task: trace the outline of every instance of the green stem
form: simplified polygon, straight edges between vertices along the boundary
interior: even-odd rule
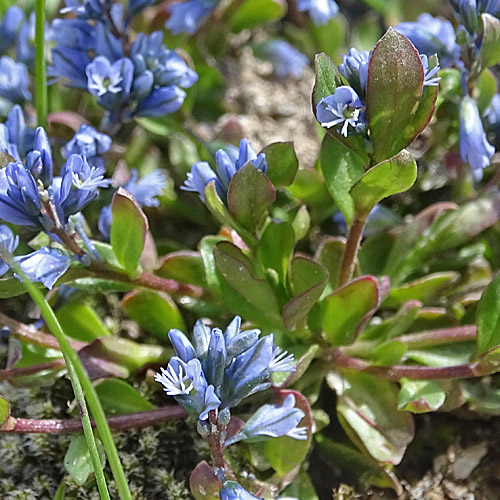
[[[350,281],[353,273],[358,251],[362,237],[363,230],[366,222],[366,217],[361,217],[356,214],[350,228],[346,244],[342,258],[338,287],[342,287]]]
[[[38,125],[45,128],[47,127],[48,101],[45,55],[45,38],[44,34],[45,22],[45,0],[36,0],[36,23],[35,46],[35,79],[36,91],[35,95]]]
[[[112,435],[96,391],[81,361],[69,342],[60,325],[53,311],[41,293],[28,279],[16,263],[10,262],[15,272],[21,276],[23,283],[34,302],[38,305],[47,325],[56,338],[65,357],[68,368],[72,365],[82,387],[96,423],[97,429],[101,438],[120,496],[121,500],[132,500],[130,492]]]
[[[101,499],[110,500],[109,493],[99,457],[97,446],[94,436],[83,390],[74,367],[65,352],[63,354],[74,392],[81,418],[83,430],[90,456],[92,465]]]

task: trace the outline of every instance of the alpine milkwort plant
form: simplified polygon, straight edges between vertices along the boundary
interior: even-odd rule
[[[294,372],[293,356],[281,351],[274,344],[272,334],[259,338],[261,331],[254,329],[241,331],[241,319],[237,315],[224,332],[218,328],[209,329],[202,321],[197,321],[193,331],[193,344],[180,330],[172,330],[168,333],[175,352],[167,367],[155,375],[155,380],[163,385],[166,394],[174,397],[190,415],[198,420],[198,432],[209,444],[214,473],[221,485],[220,498],[255,498],[234,481],[235,476],[224,455],[225,448],[239,441],[257,442],[284,436],[299,440],[306,440],[308,436],[307,427],[297,427],[306,414],[300,409],[295,407],[295,396],[289,393],[280,404],[261,406],[233,436],[228,434],[231,417],[231,410],[247,397],[271,387],[270,376],[275,372]]]

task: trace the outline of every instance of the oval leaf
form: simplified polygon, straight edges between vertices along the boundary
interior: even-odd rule
[[[90,474],[94,472],[93,469],[90,455],[85,438],[82,433],[72,437],[69,447],[64,459],[64,467],[79,486],[85,484]],[[106,460],[104,449],[100,441],[96,438],[97,449],[102,468],[105,466]]]
[[[298,159],[294,147],[293,142],[276,142],[265,147],[261,152],[266,155],[266,159],[268,166],[267,176],[275,187],[288,186],[292,184],[299,166]]]
[[[413,413],[423,413],[437,411],[444,404],[446,397],[446,393],[436,382],[430,381],[420,381],[403,379],[400,381],[401,387],[398,397],[398,409],[402,411],[409,411]]]
[[[114,195],[111,207],[112,215],[112,220],[110,240],[115,256],[120,264],[130,276],[134,275],[137,269],[141,255],[143,251],[148,227],[148,222],[144,213],[132,195],[121,187]]]
[[[368,123],[376,160],[380,162],[398,153],[397,144],[402,132],[410,122],[417,109],[421,99],[424,79],[424,70],[417,50],[405,36],[390,28],[373,49],[369,64],[366,101]]]

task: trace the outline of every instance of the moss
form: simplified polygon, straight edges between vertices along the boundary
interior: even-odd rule
[[[141,429],[135,429],[114,434],[115,439],[134,500],[185,500],[191,498],[188,487],[189,475],[199,461],[207,456],[206,446],[196,433],[193,422],[179,421]],[[0,448],[0,498],[12,500],[35,500],[53,498],[60,483],[64,478],[67,486],[66,500],[99,500],[99,494],[92,478],[83,486],[77,485],[67,474],[62,465],[71,435],[19,434],[2,435],[2,444]],[[72,400],[71,388],[67,379],[52,381],[52,386],[25,388],[14,387],[8,384],[0,384],[0,391],[11,403],[13,416],[30,418],[67,418],[68,401]],[[111,498],[119,498],[108,464],[105,471],[109,486]]]

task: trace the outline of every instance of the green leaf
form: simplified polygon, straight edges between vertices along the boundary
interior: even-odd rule
[[[327,376],[328,385],[337,393],[337,413],[342,426],[351,439],[361,450],[365,450],[378,462],[397,465],[402,459],[407,446],[413,440],[414,428],[412,416],[408,413],[401,412],[397,410],[398,387],[392,382],[362,373],[345,371],[338,375],[332,373]]]
[[[381,366],[388,366],[396,364],[399,362],[406,352],[407,348],[403,342],[396,340],[391,340],[381,344],[372,352],[371,356],[374,365]]]
[[[9,401],[4,398],[4,397],[0,396],[0,427],[9,419],[10,413],[10,406]]]
[[[290,278],[292,289],[294,296],[283,308],[283,323],[288,330],[292,330],[296,328],[306,321],[308,313],[320,297],[328,281],[328,271],[320,264],[311,259],[304,256],[296,256],[292,261],[290,267]]]
[[[219,492],[222,486],[222,485],[213,471],[212,467],[205,461],[201,461],[195,468],[191,474],[189,481],[189,488],[195,500],[219,500]]]
[[[352,222],[355,208],[353,199],[350,194],[351,189],[362,177],[364,173],[363,163],[359,156],[351,151],[345,146],[328,135],[325,135],[321,147],[319,159],[320,167],[326,182],[326,186],[331,196],[343,214],[349,226]]]
[[[206,286],[205,273],[201,255],[197,252],[183,250],[167,254],[161,259],[159,268],[154,273],[164,278],[171,279],[184,283],[195,285],[203,288]]]
[[[446,393],[436,382],[430,381],[424,381],[410,380],[405,378],[400,381],[401,387],[398,397],[398,409],[402,411],[408,411],[414,413],[423,413],[437,411],[444,404],[446,397]]]
[[[490,415],[500,415],[500,389],[488,385],[483,383],[482,379],[477,379],[475,380],[464,380],[460,381],[461,391],[463,395],[473,411],[478,413]]]
[[[244,228],[253,232],[261,226],[269,208],[276,198],[276,192],[268,177],[250,163],[249,163],[236,172],[231,181],[228,191],[228,207],[229,211],[236,221]]]
[[[497,276],[490,284],[483,293],[479,305],[477,316],[477,339],[476,343],[477,347],[476,355],[478,356],[486,353],[500,346],[500,276]]]
[[[159,291],[147,290],[134,290],[124,297],[121,304],[124,312],[132,319],[138,323],[140,327],[147,331],[156,337],[163,340],[168,341],[168,333],[170,329],[175,328],[184,331],[185,325],[182,317],[175,303],[168,294]]]
[[[66,483],[64,479],[63,479],[60,484],[57,490],[55,495],[54,500],[65,500],[66,487]]]
[[[104,325],[94,309],[87,304],[82,300],[77,301],[70,302],[57,311],[56,316],[67,335],[75,339],[87,342],[90,342],[99,337],[111,335]]]
[[[334,93],[337,87],[343,85],[342,78],[337,68],[330,58],[325,53],[321,53],[315,55],[315,72],[316,74],[312,97],[313,112],[316,117],[316,108],[320,100]]]
[[[435,273],[423,277],[395,288],[392,288],[383,305],[387,307],[397,307],[406,302],[414,299],[426,303],[433,298],[437,298],[447,289],[458,281],[460,277],[459,273],[452,271]]]
[[[266,160],[268,164],[268,170],[266,175],[275,187],[288,186],[292,184],[298,169],[299,165],[293,142],[275,142],[265,147],[261,152],[266,155]]]
[[[307,454],[311,444],[312,436],[313,422],[310,405],[306,397],[294,390],[280,390],[279,395],[282,402],[287,395],[293,394],[296,400],[295,407],[301,409],[304,413],[304,418],[299,422],[298,426],[305,426],[308,431],[308,436],[306,440],[298,440],[285,436],[271,439],[265,442],[264,447],[266,457],[271,465],[278,475],[282,477],[287,475],[303,462]]]
[[[233,32],[238,33],[245,29],[250,29],[258,25],[280,19],[285,15],[287,8],[285,0],[246,0],[238,9],[229,22],[229,26]]]
[[[96,390],[104,410],[107,415],[120,415],[133,413],[155,409],[156,407],[144,397],[133,387],[125,381],[117,379],[107,379],[96,385]]]
[[[90,454],[88,450],[86,441],[82,433],[72,436],[69,447],[64,459],[64,466],[65,468],[77,484],[81,486],[85,484],[89,476],[93,473],[93,469],[91,461]],[[103,469],[106,462],[106,457],[104,449],[100,441],[96,437],[96,442],[100,461]]]
[[[148,221],[142,210],[132,195],[125,190],[121,188],[114,195],[111,207],[112,215],[112,220],[110,240],[115,256],[120,264],[130,276],[134,276],[136,272],[142,252],[144,248],[145,240],[148,229]]]
[[[334,291],[337,287],[338,279],[340,275],[341,260],[345,247],[345,238],[339,237],[330,237],[322,241],[316,253],[315,259],[326,268],[329,274],[329,284]]]
[[[297,477],[284,489],[280,496],[283,498],[294,498],[302,500],[319,500],[319,498],[315,491],[314,486],[308,474],[304,471],[299,473]]]
[[[438,367],[450,366],[457,365],[469,362],[474,351],[474,344],[465,342],[463,343],[456,343],[452,345],[446,345],[412,350],[408,350],[405,358],[427,366]]]
[[[395,156],[376,165],[365,173],[351,189],[350,194],[354,202],[355,209],[358,214],[368,215],[377,203],[390,196],[408,190],[414,183],[417,177],[417,166],[415,160],[405,149]]]
[[[426,127],[434,114],[439,86],[425,86],[423,89],[422,97],[415,113],[399,138],[396,142],[394,147],[394,151],[399,151],[409,146]],[[428,60],[430,70],[437,66],[438,64],[437,56],[433,55]]]
[[[483,34],[479,58],[481,62],[481,68],[487,68],[493,66],[500,62],[500,21],[495,17],[487,13],[483,13],[481,16],[483,28]]]
[[[496,79],[493,73],[490,70],[486,69],[482,71],[477,83],[476,88],[479,92],[477,99],[477,104],[480,114],[482,115],[487,106],[490,104],[491,100],[496,93]]]
[[[333,346],[346,345],[353,343],[363,327],[376,310],[379,303],[379,287],[378,282],[373,276],[366,276],[354,280],[325,298],[323,302],[323,314],[322,325],[328,342]]]
[[[294,230],[290,224],[277,220],[273,220],[267,226],[258,244],[257,251],[257,256],[265,269],[273,269],[277,274],[282,284],[285,284],[289,261],[295,244],[295,235]]]
[[[257,311],[258,317],[263,317],[276,326],[281,325],[278,302],[270,285],[257,271],[252,261],[239,249],[229,242],[223,241],[216,244],[213,250],[214,263],[217,270],[230,286],[239,295],[228,298],[233,293],[229,290],[220,297],[226,302],[237,305],[236,312],[246,312],[244,316],[253,318],[250,311]]]
[[[399,152],[398,142],[402,133],[413,118],[421,99],[424,79],[423,67],[418,52],[408,39],[390,27],[385,35],[379,41],[373,50],[369,64],[366,99],[367,119],[369,124],[370,134],[374,147],[375,159],[379,162],[390,158]]]

